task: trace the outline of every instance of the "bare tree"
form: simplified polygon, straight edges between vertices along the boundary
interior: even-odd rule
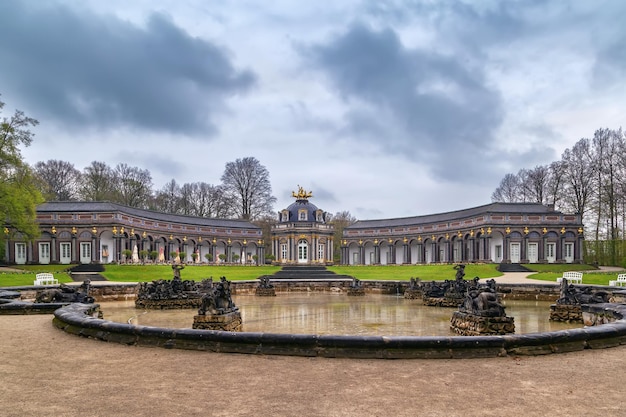
[[[565,178],[565,163],[562,161],[555,161],[550,164],[548,168],[549,170],[549,177],[546,192],[546,203],[552,205],[559,210],[560,207],[563,193],[565,185],[564,186]]]
[[[79,188],[79,194],[80,198],[86,201],[112,201],[114,198],[114,172],[106,163],[98,161],[93,161],[88,167],[84,168],[81,178],[81,182]]]
[[[41,181],[43,186],[42,193],[48,200],[61,201],[71,201],[77,199],[81,178],[81,173],[69,162],[57,160],[49,160],[46,162],[37,162],[34,167],[35,174]]]
[[[571,149],[566,149],[562,155],[562,160],[564,172],[564,202],[567,207],[574,212],[580,213],[584,220],[587,213],[589,203],[595,188],[594,183],[595,178],[594,171],[594,165],[592,164],[591,145],[589,139],[582,138]]]
[[[549,168],[546,166],[537,166],[530,170],[521,170],[517,177],[520,179],[520,185],[523,195],[522,201],[527,202],[534,202],[544,204],[546,199],[547,190],[549,181]]]
[[[520,183],[519,179],[516,175],[508,173],[501,181],[500,184],[493,193],[491,198],[493,202],[516,202],[520,201]]]
[[[148,207],[151,195],[152,179],[148,170],[143,170],[137,167],[131,167],[123,163],[119,163],[114,170],[116,183],[116,200],[120,203],[131,207],[142,208]]]
[[[160,191],[156,192],[154,198],[152,206],[153,209],[167,213],[174,214],[179,214],[180,202],[180,187],[176,181],[174,178],[162,187]]]
[[[195,215],[204,217],[221,218],[229,218],[234,217],[233,203],[229,198],[223,186],[220,185],[216,186],[202,182],[194,183],[193,192],[193,199]]]
[[[225,191],[234,203],[235,212],[239,218],[249,220],[253,220],[265,214],[271,213],[273,205],[277,199],[271,195],[272,190],[267,169],[254,157],[246,157],[226,164],[225,170],[221,178]]]

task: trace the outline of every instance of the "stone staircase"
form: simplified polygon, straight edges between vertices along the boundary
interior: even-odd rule
[[[532,272],[531,270],[518,263],[502,263],[496,268],[501,272]]]
[[[273,280],[278,279],[289,279],[312,280],[352,280],[353,276],[344,275],[340,275],[328,270],[325,266],[318,266],[304,265],[300,266],[294,265],[292,266],[283,266],[282,269],[272,275],[268,275],[269,278]]]
[[[78,282],[82,282],[88,279],[92,281],[106,281],[106,279],[99,273],[104,271],[104,266],[101,264],[80,264],[70,269],[69,273],[72,280]]]

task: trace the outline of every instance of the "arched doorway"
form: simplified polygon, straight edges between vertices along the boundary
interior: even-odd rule
[[[298,241],[298,263],[308,263],[308,244],[306,240],[302,239],[303,240]]]

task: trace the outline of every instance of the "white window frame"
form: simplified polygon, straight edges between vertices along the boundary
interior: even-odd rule
[[[307,221],[308,219],[308,215],[307,210],[299,210],[298,213],[298,219],[301,221]]]
[[[281,258],[283,261],[287,260],[287,245],[286,243],[282,243],[281,246]]]
[[[16,264],[25,264],[27,260],[27,254],[26,243],[20,242],[16,242],[15,245],[15,260]]]
[[[39,242],[39,263],[42,264],[49,264],[50,262],[50,243],[48,242]]]
[[[67,264],[71,263],[71,257],[72,259],[71,250],[71,243],[67,242],[61,242],[60,245],[60,262],[63,264]]]

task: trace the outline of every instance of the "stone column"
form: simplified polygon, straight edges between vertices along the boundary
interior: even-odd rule
[[[406,243],[404,243],[403,246],[403,264],[410,264],[410,256],[409,245]]]
[[[77,257],[77,252],[78,250],[77,245],[76,238],[75,234],[72,234],[71,243],[71,262],[73,263],[77,263],[78,258]]]
[[[51,263],[58,263],[61,261],[60,260],[57,254],[57,247],[56,236],[52,234],[51,239]]]

